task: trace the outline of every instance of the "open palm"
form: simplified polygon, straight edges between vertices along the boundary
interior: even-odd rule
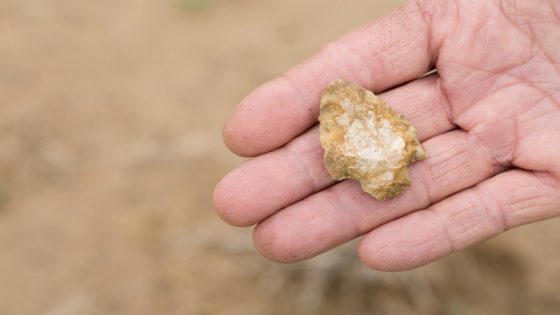
[[[215,189],[214,203],[222,218],[233,225],[248,226],[255,224],[254,241],[258,251],[272,260],[286,262],[306,259],[365,234],[358,248],[359,257],[372,268],[384,270],[400,270],[416,267],[520,225],[560,215],[560,2],[552,0],[525,1],[521,0],[417,0],[373,23],[351,33],[324,48],[320,53],[281,77],[260,87],[243,100],[225,127],[225,141],[232,151],[243,156],[255,156],[227,175]],[[334,182],[324,167],[316,124],[320,96],[324,87],[337,77],[348,80],[379,93],[384,100],[412,122],[429,155],[428,159],[414,164],[410,171],[412,186],[400,197],[386,201],[378,201],[363,193],[358,183],[352,181]],[[432,68],[438,72],[423,77]]]

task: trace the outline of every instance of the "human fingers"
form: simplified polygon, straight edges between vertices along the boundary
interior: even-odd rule
[[[319,107],[320,94],[329,83],[338,78],[347,80],[376,92],[380,92],[422,76],[429,70],[434,60],[435,41],[431,39],[424,13],[415,0],[371,24],[356,30],[328,45],[319,53],[279,78],[265,84],[257,89],[242,101],[234,112],[224,128],[224,141],[233,152],[242,156],[254,156],[268,152],[283,145],[302,133],[316,123]]]
[[[481,183],[473,188],[463,191],[424,210],[418,211],[382,226],[372,231],[360,242],[358,250],[361,259],[369,266],[374,269],[390,271],[396,271],[414,268],[428,263],[451,253],[492,237],[511,228],[560,215],[560,181],[547,173],[512,170],[498,175]]]
[[[265,256],[273,260],[284,262],[303,260],[328,250],[363,234],[383,224],[414,211],[422,209],[457,192],[472,186],[503,170],[502,167],[495,164],[490,154],[467,133],[461,130],[456,130],[435,137],[425,142],[424,146],[430,155],[428,159],[414,164],[410,171],[412,185],[403,195],[390,200],[378,201],[363,192],[356,181],[344,181],[304,199],[276,213],[257,225],[254,232],[254,243],[258,250]]]
[[[314,128],[292,141],[287,146],[248,161],[237,168],[225,177],[218,185],[215,191],[214,204],[220,215],[226,221],[234,225],[243,226],[253,225],[283,208],[334,183],[324,166],[322,149],[319,142],[318,128]],[[379,95],[397,111],[405,115],[417,129],[417,134],[422,141],[451,130],[454,126],[447,117],[447,105],[439,87],[437,75],[431,75]]]

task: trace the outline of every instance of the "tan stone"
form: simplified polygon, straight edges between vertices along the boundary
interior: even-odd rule
[[[412,162],[426,158],[427,154],[417,138],[415,130],[404,116],[394,111],[383,101],[371,92],[362,88],[341,80],[336,80],[326,88],[321,99],[320,112],[320,141],[325,151],[324,160],[327,169],[333,178],[337,180],[350,179],[359,180],[363,190],[379,200],[383,200],[397,196],[411,184],[408,174],[408,168]]]

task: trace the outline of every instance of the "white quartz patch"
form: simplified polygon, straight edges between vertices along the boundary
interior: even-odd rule
[[[348,111],[336,117],[335,121],[346,129],[345,140],[342,150],[348,153],[349,156],[356,157],[360,160],[358,164],[362,171],[366,172],[375,170],[382,166],[389,168],[393,168],[398,167],[404,151],[405,143],[402,137],[391,129],[390,123],[386,120],[382,120],[377,123],[375,116],[369,118],[364,120],[353,120],[350,118],[357,105],[346,102],[342,102],[343,107]],[[392,172],[387,172],[381,175],[389,181],[393,179]]]

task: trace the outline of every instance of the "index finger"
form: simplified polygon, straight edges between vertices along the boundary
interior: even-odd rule
[[[319,53],[280,77],[259,87],[239,104],[224,128],[224,142],[235,153],[242,156],[253,156],[265,153],[281,146],[302,133],[317,122],[320,96],[325,86],[338,77],[377,92],[382,91],[417,78],[429,71],[434,59],[434,43],[430,40],[429,25],[423,10],[414,0],[406,5],[375,22],[354,31],[327,46]]]

